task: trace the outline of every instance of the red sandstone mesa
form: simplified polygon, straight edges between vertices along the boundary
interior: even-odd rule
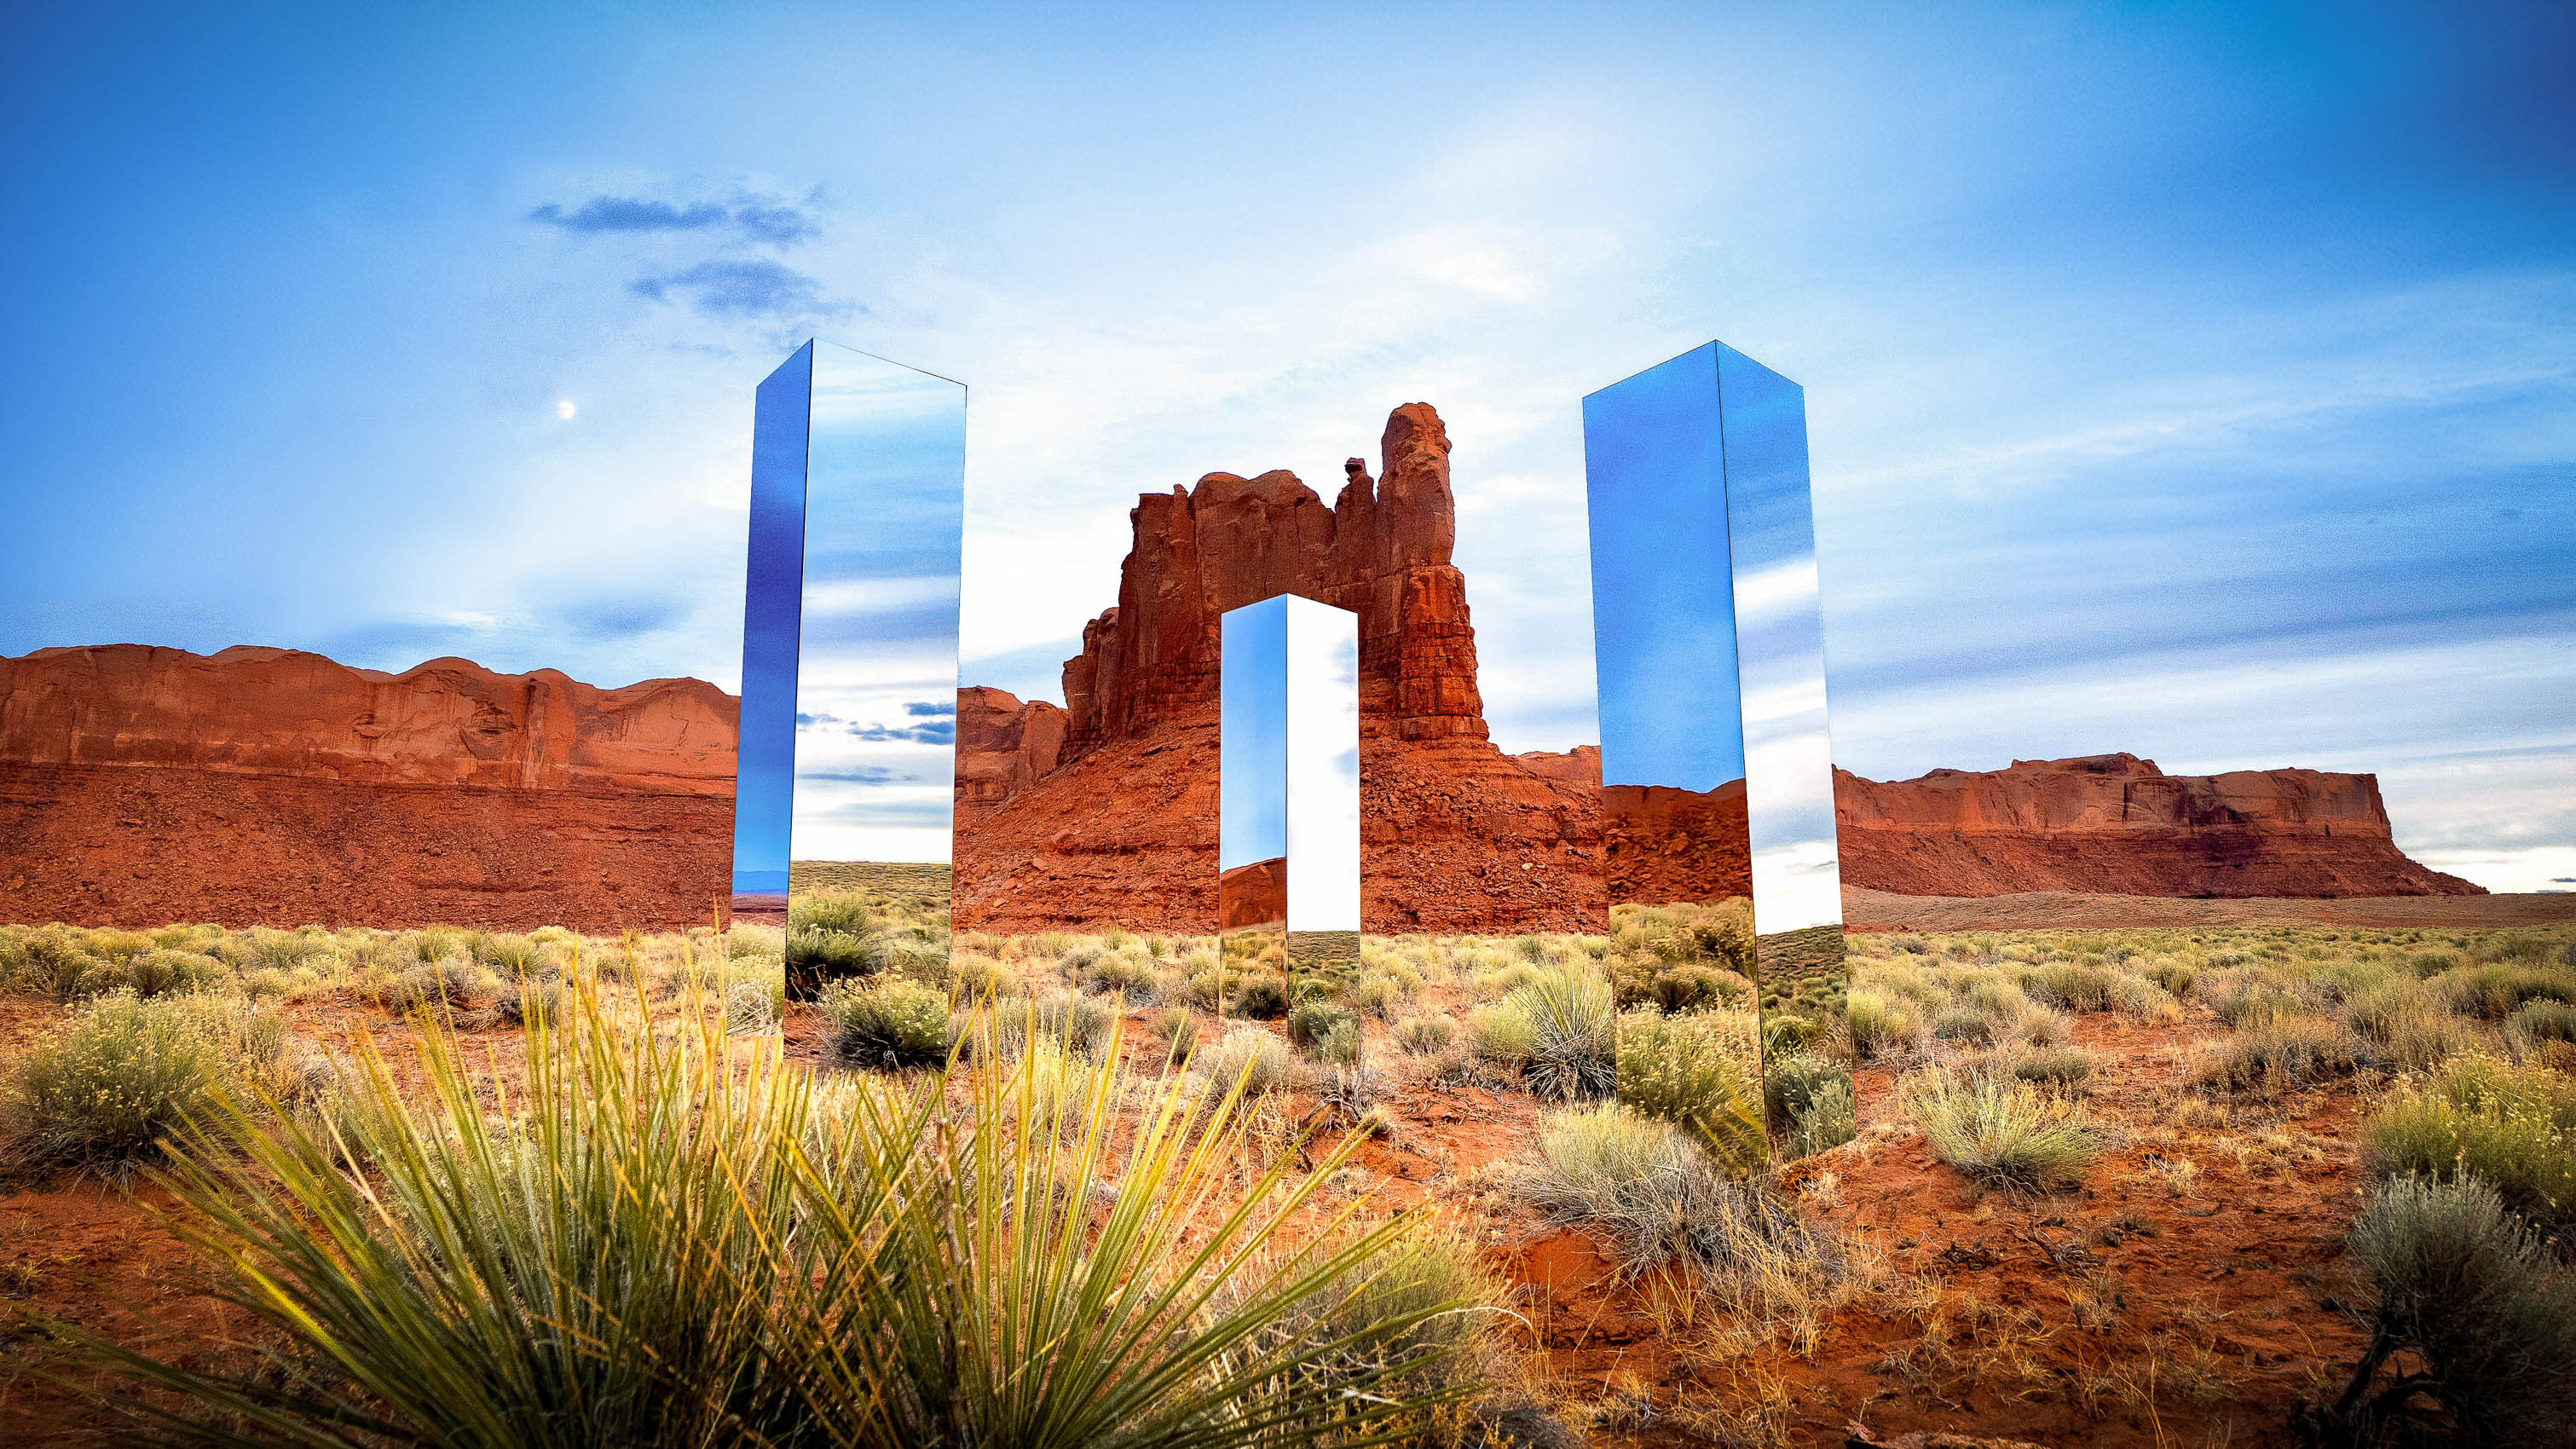
[[[1735,780],[1703,792],[1660,786],[1609,785],[1602,790],[1606,868],[1612,902],[1660,903],[1719,900],[1752,894],[1745,781]]]
[[[389,676],[292,650],[235,647],[207,657],[175,649],[113,645],[42,650],[0,663],[0,919],[134,925],[209,920],[235,925],[458,923],[517,929],[552,923],[593,930],[702,922],[728,877],[737,700],[701,680],[656,680],[604,691],[549,671],[504,676],[452,657]]]
[[[2150,896],[2269,897],[2368,897],[2483,894],[2481,886],[2423,867],[2397,850],[2374,776],[2289,769],[2168,777],[2151,761],[2115,754],[2054,761],[2018,761],[2000,771],[1936,770],[1914,780],[1879,783],[1836,771],[1837,826],[1845,884],[1908,895],[1981,897],[2034,890]]]
[[[1394,410],[1382,435],[1380,480],[1354,458],[1332,506],[1290,473],[1207,474],[1192,488],[1140,497],[1115,606],[1085,626],[1082,653],[1064,664],[1063,736],[1051,768],[1044,766],[1052,705],[1022,704],[997,690],[961,690],[955,921],[962,929],[1013,930],[1095,926],[1206,933],[1217,926],[1216,808],[1219,621],[1224,611],[1290,592],[1360,614],[1364,929],[1378,931],[1602,930],[1597,775],[1506,757],[1486,739],[1463,576],[1450,560],[1455,535],[1447,436],[1434,409],[1418,402]]]
[[[1220,873],[1220,926],[1226,931],[1274,926],[1284,929],[1287,916],[1287,860],[1282,856],[1236,866]]]

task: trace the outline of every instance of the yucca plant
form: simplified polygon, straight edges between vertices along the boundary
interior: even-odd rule
[[[323,1113],[274,1117],[237,1098],[221,1102],[164,1176],[184,1205],[173,1226],[219,1270],[221,1296],[259,1319],[288,1345],[272,1372],[235,1374],[164,1364],[79,1334],[92,1355],[181,1401],[125,1400],[161,1442],[203,1444],[540,1446],[822,1444],[813,1383],[773,1353],[781,1274],[795,1272],[800,1150],[814,1095],[811,1074],[781,1066],[773,1042],[728,1055],[717,1035],[676,1043],[611,1030],[595,993],[581,988],[567,1006],[568,1030],[536,1017],[527,1035],[522,1091],[481,1083],[447,1033],[425,1023],[418,1057],[427,1092],[408,1102],[382,1053],[363,1042],[344,1090]]]
[[[259,1319],[279,1347],[249,1372],[161,1363],[68,1325],[51,1325],[89,1361],[125,1375],[137,1439],[176,1444],[531,1446],[1256,1445],[1318,1438],[1375,1443],[1466,1388],[1433,1388],[1429,1350],[1351,1361],[1367,1345],[1442,1343],[1411,1330],[1461,1306],[1364,1292],[1412,1229],[1401,1217],[1368,1228],[1311,1200],[1357,1143],[1323,1153],[1303,1178],[1276,1166],[1242,1186],[1239,1088],[1211,1094],[1168,1072],[1132,1130],[1121,1125],[1116,1044],[1097,1062],[1051,1048],[901,1081],[817,1076],[781,1059],[777,1038],[727,1041],[708,1017],[675,1041],[616,1027],[587,982],[525,1033],[524,1085],[508,1089],[473,1071],[443,1027],[423,1022],[417,1101],[369,1044],[327,1110],[295,1112],[222,1096],[162,1176],[182,1203],[173,1225],[216,1269],[222,1297]],[[1335,1335],[1263,1333],[1294,1303]],[[1397,1305],[1361,1318],[1313,1313],[1318,1297]]]
[[[1471,1387],[1427,1372],[1452,1344],[1417,1327],[1474,1305],[1372,1291],[1382,1275],[1402,1271],[1409,1218],[1362,1226],[1357,1201],[1326,1214],[1312,1199],[1360,1142],[1349,1136],[1293,1179],[1284,1153],[1246,1187],[1237,1175],[1245,1080],[1209,1093],[1166,1071],[1118,1149],[1116,1028],[1099,1059],[1047,1053],[1071,1090],[1050,1082],[1035,1051],[1008,1065],[981,1049],[965,1112],[929,1123],[882,1229],[844,1206],[854,1197],[828,1167],[810,1175],[806,1200],[833,1274],[802,1322],[828,1328],[832,1353],[818,1353],[842,1400],[873,1399],[878,1409],[856,1441],[872,1445],[1112,1445],[1162,1449],[1325,1442],[1380,1443]],[[826,1159],[880,1181],[890,1168],[870,1161],[863,1131]],[[1323,1328],[1284,1336],[1275,1326],[1290,1316]],[[1317,1311],[1317,1304],[1379,1306],[1361,1313]]]
[[[1595,969],[1568,967],[1541,972],[1536,982],[1514,989],[1505,1000],[1506,1009],[1520,1013],[1531,1025],[1532,1039],[1522,1069],[1525,1081],[1541,1096],[1567,1100],[1611,1095],[1618,1086],[1616,1046],[1616,1004],[1609,981]]]

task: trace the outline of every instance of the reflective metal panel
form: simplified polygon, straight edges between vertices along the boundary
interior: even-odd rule
[[[1281,596],[1227,612],[1221,619],[1219,890],[1225,992],[1267,991],[1263,983],[1276,978],[1282,1001],[1294,995],[1297,977],[1357,965],[1360,921],[1358,615],[1304,598]]]
[[[756,417],[753,540],[746,601],[744,780],[737,806],[737,910],[753,916],[784,885],[788,989],[805,996],[833,976],[865,974],[947,953],[966,389],[961,384],[820,340],[809,344],[762,386]],[[775,758],[782,715],[789,744],[784,769]]]
[[[1622,1049],[1727,1061],[1744,1099],[1699,1125],[1718,1153],[1748,1170],[1766,1156],[1800,1156],[1850,1136],[1851,1099],[1822,660],[1802,395],[1795,383],[1714,342],[1585,398],[1585,439],[1604,779],[1605,852],[1615,920],[1611,967],[1624,1003],[1643,1013],[1622,1018]]]

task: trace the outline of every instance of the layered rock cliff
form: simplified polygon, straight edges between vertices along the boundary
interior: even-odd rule
[[[1381,437],[1379,479],[1356,457],[1332,506],[1289,472],[1205,475],[1195,486],[1139,498],[1115,606],[1086,625],[1081,654],[1065,662],[1062,741],[1046,767],[1051,707],[990,690],[961,690],[955,922],[965,929],[1013,930],[1095,926],[1206,932],[1217,922],[1216,812],[1219,622],[1225,611],[1288,592],[1359,614],[1362,732],[1363,922],[1368,931],[1598,931],[1604,922],[1597,788],[1578,777],[1505,756],[1486,739],[1463,576],[1454,565],[1448,436],[1428,404],[1396,408]]]
[[[2146,896],[2343,897],[2480,894],[2482,887],[2422,866],[2397,849],[2374,776],[2295,769],[2231,772],[2213,776],[2168,776],[2150,760],[2117,754],[2051,761],[2017,761],[2002,771],[1941,769],[1909,781],[1879,783],[1836,770],[1837,826],[1845,884],[1908,895],[1983,896],[2034,890]]]
[[[125,924],[210,920],[231,924],[411,925],[439,921],[518,929],[553,922],[591,931],[702,922],[728,879],[737,701],[701,680],[659,680],[603,691],[550,670],[502,676],[460,659],[437,659],[397,675],[351,668],[308,652],[238,646],[208,657],[169,648],[114,645],[42,650],[0,663],[0,919]]]
[[[1659,786],[1603,786],[1604,846],[1610,898],[1614,903],[1704,902],[1751,895],[1749,839],[1745,781],[1733,780],[1706,792]]]

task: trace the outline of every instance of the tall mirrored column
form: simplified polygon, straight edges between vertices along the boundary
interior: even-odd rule
[[[1852,1103],[1819,614],[1807,478],[1803,397],[1797,385],[1715,342],[1586,397],[1584,411],[1604,785],[1605,851],[1614,921],[1611,967],[1624,1005],[1620,1049],[1702,1064],[1741,1085],[1693,1123],[1724,1162],[1743,1170],[1828,1147],[1851,1136]]]
[[[1229,995],[1254,1000],[1293,999],[1297,980],[1331,981],[1358,964],[1360,917],[1358,615],[1294,595],[1277,597],[1227,612],[1221,619],[1219,879],[1221,950]]]
[[[906,969],[936,971],[947,955],[966,389],[962,384],[818,340],[792,355],[757,391],[735,860],[737,928],[782,931],[788,994],[809,997],[830,979]]]

